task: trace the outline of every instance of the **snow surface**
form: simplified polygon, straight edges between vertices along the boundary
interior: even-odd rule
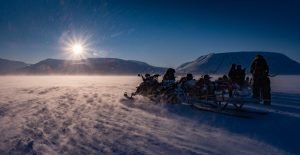
[[[108,76],[1,76],[0,81],[0,154],[156,154],[273,154],[300,154],[299,142],[300,136],[300,105],[299,76],[290,77],[282,76],[272,78],[273,90],[273,105],[269,108],[270,114],[257,116],[252,119],[245,119],[197,110],[188,106],[154,103],[140,96],[135,102],[123,99],[124,91],[133,91],[140,81],[139,77],[121,76],[112,77]],[[288,79],[290,86],[286,86],[283,79]]]

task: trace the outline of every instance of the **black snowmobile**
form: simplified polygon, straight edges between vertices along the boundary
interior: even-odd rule
[[[147,74],[144,76],[140,74],[137,75],[143,79],[143,81],[137,88],[135,92],[131,93],[130,97],[126,91],[124,94],[124,96],[129,99],[134,99],[133,97],[137,95],[140,95],[151,98],[156,96],[157,94],[158,96],[158,88],[160,84],[159,84],[158,80],[159,74],[156,74],[151,76],[148,74]]]
[[[161,75],[156,74],[151,76],[144,76],[140,74],[137,75],[142,78],[143,82],[138,86],[135,92],[131,93],[130,97],[126,91],[124,94],[124,96],[129,99],[133,100],[135,95],[140,95],[148,98],[153,101],[157,102],[172,103],[180,103],[185,102],[186,98],[186,94],[185,94],[184,90],[177,86],[179,84],[172,81],[166,81],[159,83],[157,78]]]

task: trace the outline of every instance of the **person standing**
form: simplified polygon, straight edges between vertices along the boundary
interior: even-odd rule
[[[269,72],[269,68],[267,63],[263,56],[261,55],[256,55],[256,56],[251,65],[251,69],[250,72],[252,73],[253,79],[253,85],[252,87],[253,95],[252,97],[257,99],[261,99],[261,96],[265,105],[270,105],[271,101],[271,97],[270,80],[268,76]]]
[[[228,76],[232,82],[236,82],[236,80],[237,74],[236,76],[237,73],[236,64],[232,64],[230,70],[228,74]]]
[[[237,65],[236,74],[236,82],[240,87],[244,87],[243,86],[245,79],[245,67],[243,70],[241,65]]]

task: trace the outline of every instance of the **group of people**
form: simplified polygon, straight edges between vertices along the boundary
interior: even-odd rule
[[[181,88],[190,95],[194,96],[213,95],[216,90],[221,89],[227,89],[229,92],[229,96],[232,96],[232,89],[252,86],[253,96],[251,97],[260,99],[262,97],[264,104],[270,104],[270,80],[268,77],[269,69],[266,61],[261,55],[257,55],[251,65],[251,72],[253,76],[253,85],[249,77],[246,77],[246,69],[240,65],[232,64],[232,65],[229,71],[228,76],[224,75],[216,80],[211,82],[211,77],[207,74],[201,77],[197,80],[194,79],[193,74],[190,73],[183,77],[178,81],[176,81],[175,73],[175,69],[169,68],[164,75],[161,84],[158,80],[159,74],[152,75],[146,73],[145,76],[141,75],[143,82],[138,88],[136,92],[132,94],[134,95],[144,93],[158,94],[162,92],[167,91],[173,90],[177,87]]]

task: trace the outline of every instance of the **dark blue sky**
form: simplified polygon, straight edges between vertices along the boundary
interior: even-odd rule
[[[70,0],[61,1],[51,0],[0,0],[0,57],[33,63],[46,58],[66,58],[63,49],[62,39],[71,36],[84,38],[88,37],[89,47],[93,49],[94,57],[114,57],[126,59],[132,59],[144,61],[154,65],[170,67],[175,67],[184,62],[192,60],[204,54],[233,51],[268,51],[284,53],[295,60],[300,61],[300,2],[287,0],[278,1],[274,0],[268,1],[251,0],[247,1],[218,1],[210,0],[204,1],[198,0],[194,1],[190,0],[150,0],[146,1],[142,0],[84,0],[80,1]]]

